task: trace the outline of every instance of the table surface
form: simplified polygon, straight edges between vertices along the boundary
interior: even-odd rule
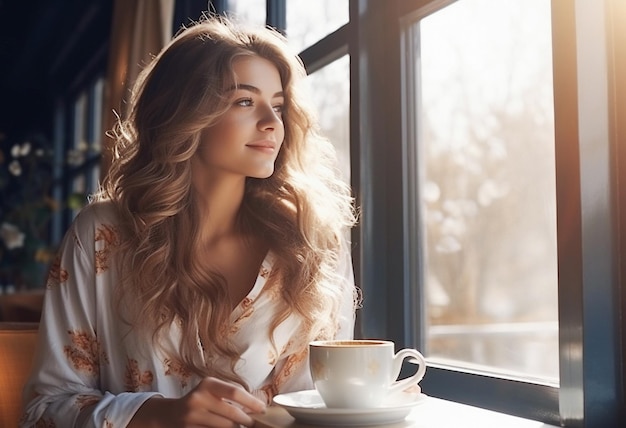
[[[432,397],[426,397],[425,401],[414,408],[403,422],[383,425],[369,426],[373,428],[469,428],[475,427],[486,428],[557,428],[556,426],[491,411],[453,402]],[[322,425],[299,424],[286,410],[278,406],[270,406],[265,414],[255,416],[255,428],[321,428]]]

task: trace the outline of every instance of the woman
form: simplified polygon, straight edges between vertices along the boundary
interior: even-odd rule
[[[115,159],[102,188],[71,224],[49,276],[34,371],[25,389],[26,412],[21,426],[176,427],[188,426],[223,427],[253,424],[250,413],[261,412],[277,393],[313,388],[307,366],[308,341],[318,338],[352,338],[356,296],[349,247],[343,238],[354,221],[351,196],[335,170],[332,145],[318,136],[313,118],[297,92],[297,83],[306,75],[297,57],[290,55],[282,36],[268,29],[241,29],[224,18],[210,17],[180,32],[140,75],[131,99],[128,119],[117,125]]]

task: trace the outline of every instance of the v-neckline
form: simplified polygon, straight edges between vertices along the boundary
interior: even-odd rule
[[[250,302],[254,301],[262,291],[270,274],[273,264],[274,257],[271,251],[268,251],[263,260],[253,286],[243,299],[235,305],[231,314],[231,319],[235,319],[245,311],[248,307]]]

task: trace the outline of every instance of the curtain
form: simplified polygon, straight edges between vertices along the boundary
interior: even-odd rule
[[[123,117],[125,113],[125,106],[133,84],[139,73],[160,50],[168,43],[172,36],[172,25],[175,0],[114,0],[114,5],[107,71],[104,92],[103,124],[105,132],[112,129],[116,120],[116,113]],[[105,136],[102,146],[101,179],[105,176],[111,163],[113,140]]]

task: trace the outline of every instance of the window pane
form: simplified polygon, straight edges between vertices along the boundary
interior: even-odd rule
[[[88,96],[87,92],[81,92],[74,104],[74,116],[73,121],[74,127],[72,147],[79,150],[86,150],[88,143],[87,129],[88,117]]]
[[[77,97],[73,104],[72,133],[72,137],[70,142],[70,146],[66,153],[66,164],[71,167],[76,167],[82,165],[85,159],[85,155],[89,146],[88,143],[88,96],[87,92],[83,91]]]
[[[336,147],[341,169],[347,182],[350,183],[350,155],[349,132],[349,98],[350,92],[349,69],[349,56],[345,55],[307,77],[310,95],[317,110],[322,131],[325,137],[329,138]]]
[[[91,134],[89,138],[89,142],[90,150],[94,153],[100,153],[101,149],[102,141],[104,135],[102,128],[102,117],[103,99],[104,81],[104,77],[99,77],[95,82],[91,90],[91,95],[90,99],[91,105],[90,112]]]
[[[266,0],[228,0],[228,7],[229,15],[233,15],[239,20],[243,22],[264,26],[266,22]]]
[[[286,32],[291,46],[297,51],[301,51],[338,29],[349,21],[349,0],[319,0],[317,1],[291,1],[287,2],[287,28]]]
[[[414,66],[418,100],[416,130],[420,177],[418,188],[421,220],[423,275],[426,302],[425,351],[430,359],[463,366],[558,381],[558,333],[555,169],[550,8],[550,0],[460,0],[414,24],[414,47],[420,60]]]

